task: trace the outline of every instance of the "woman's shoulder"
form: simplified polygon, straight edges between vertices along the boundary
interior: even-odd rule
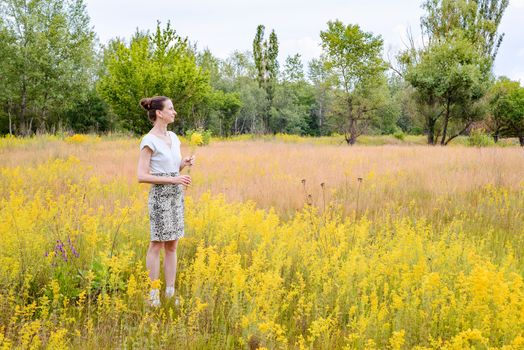
[[[141,150],[144,146],[148,146],[153,152],[156,150],[156,139],[153,134],[148,133],[144,135],[143,135],[140,142],[140,148]]]
[[[176,133],[172,131],[168,131],[177,142],[180,143],[180,141],[177,134]]]
[[[153,138],[154,135],[148,132],[149,133],[147,133],[143,135],[142,135],[141,139],[146,139]]]

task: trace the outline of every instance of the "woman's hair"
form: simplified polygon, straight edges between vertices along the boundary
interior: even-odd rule
[[[156,122],[156,110],[163,110],[164,108],[164,102],[169,99],[168,97],[164,96],[155,96],[148,98],[144,98],[140,100],[140,104],[147,112],[148,119],[152,122]]]

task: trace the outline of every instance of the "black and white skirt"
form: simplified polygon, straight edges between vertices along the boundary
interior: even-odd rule
[[[176,240],[184,236],[184,200],[183,185],[179,184],[152,184],[148,198],[148,206],[150,221],[150,241],[167,241]],[[179,176],[178,172],[170,173],[154,173],[151,175],[162,176]]]

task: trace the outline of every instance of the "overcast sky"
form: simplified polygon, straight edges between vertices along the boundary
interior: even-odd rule
[[[169,20],[179,35],[186,37],[192,42],[196,42],[199,50],[208,47],[215,56],[225,58],[235,50],[251,50],[257,24],[263,24],[266,28],[266,38],[272,28],[276,32],[279,42],[279,59],[282,63],[288,55],[300,53],[305,63],[321,53],[319,32],[327,28],[326,21],[338,19],[347,24],[359,24],[362,29],[383,36],[385,53],[389,52],[391,57],[400,49],[404,48],[407,36],[405,31],[409,26],[415,34],[419,33],[419,20],[422,14],[420,6],[422,0],[401,0],[397,1],[385,0],[329,0],[306,2],[302,0],[243,0],[184,0],[150,0],[146,1],[130,0],[86,0],[87,8],[93,26],[101,43],[106,43],[110,38],[118,37],[129,39],[138,27],[140,30],[155,29],[157,19],[164,24]],[[499,28],[505,35],[495,63],[495,74],[505,75],[524,84],[524,0],[511,0]]]

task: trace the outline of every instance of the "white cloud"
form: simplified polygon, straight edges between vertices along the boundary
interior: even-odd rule
[[[299,53],[302,58],[304,63],[307,62],[313,58],[318,58],[322,51],[320,44],[320,39],[314,39],[310,37],[301,37],[303,38],[291,39],[283,39],[280,43],[280,50],[279,55],[282,62],[289,55],[293,55]]]
[[[393,28],[393,32],[400,36],[402,36],[406,35],[407,27],[407,26],[402,24],[398,24]]]
[[[520,8],[524,8],[524,0],[510,0],[510,2],[509,7]]]
[[[520,81],[521,85],[524,85],[524,71],[513,71],[511,75],[511,79],[513,80]]]
[[[339,19],[346,24],[359,24],[362,29],[375,35],[381,35],[384,41],[384,55],[392,58],[400,50],[404,50],[409,43],[408,28],[412,31],[413,39],[417,47],[422,46],[419,23],[422,12],[419,0],[401,1],[377,0],[365,2],[356,0],[324,0],[320,2],[306,2],[299,0],[254,0],[250,1],[234,0],[197,0],[191,1],[169,0],[150,0],[144,10],[143,0],[86,0],[87,9],[102,44],[116,36],[129,38],[137,28],[154,30],[158,18],[164,25],[169,19],[179,35],[186,36],[201,49],[208,47],[214,55],[224,59],[235,50],[251,50],[257,24],[266,25],[266,39],[271,29],[275,29],[280,43],[279,61],[283,63],[288,55],[300,54],[305,64],[313,58],[319,57],[321,50],[319,32],[327,28],[327,20]],[[524,83],[524,50],[522,43],[524,28],[521,24],[524,17],[524,0],[510,0],[510,4],[501,22],[500,31],[506,34],[497,56],[495,74],[508,76],[512,79],[521,79]]]

